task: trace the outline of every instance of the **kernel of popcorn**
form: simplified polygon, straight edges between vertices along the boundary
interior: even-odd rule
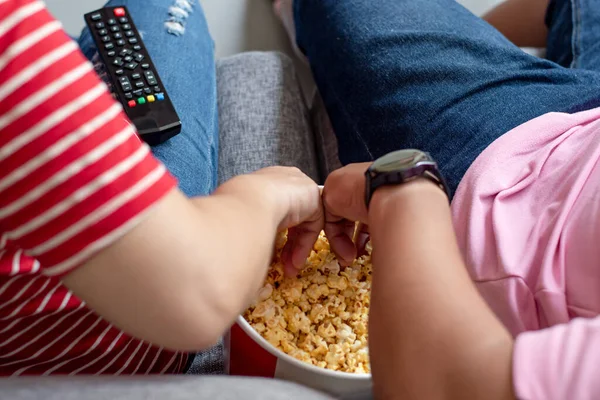
[[[293,303],[300,300],[302,294],[303,284],[298,280],[289,279],[282,283],[280,290],[283,299],[289,303]]]
[[[366,334],[367,332],[367,327],[365,323],[361,321],[357,323],[356,323],[354,327],[354,329],[359,335],[362,334]]]
[[[324,320],[328,315],[329,317],[329,313],[328,309],[321,304],[315,304],[310,311],[309,314],[310,321],[313,323],[319,323]]]
[[[318,326],[317,332],[321,337],[326,338],[331,338],[335,336],[336,332],[335,328],[332,323],[328,322],[326,322]]]
[[[322,368],[358,373],[370,373],[367,344],[368,340],[367,325],[370,299],[371,273],[370,244],[368,244],[367,255],[361,257],[348,267],[341,268],[330,249],[329,244],[322,232],[302,270],[297,273],[297,278],[285,278],[283,274],[283,266],[279,259],[272,264],[269,270],[264,287],[259,291],[256,303],[244,313],[244,318],[271,344],[295,358]],[[279,257],[287,239],[287,232],[283,232],[277,236],[276,245],[277,255]]]
[[[301,361],[307,362],[311,364],[312,364],[312,359],[309,353],[299,349],[294,349],[287,353],[291,356]]]
[[[253,327],[257,332],[262,334],[266,329],[265,325],[262,323],[257,323],[253,325]]]
[[[287,322],[287,328],[290,332],[295,333],[301,332],[306,333],[310,333],[310,321],[308,318],[300,308],[296,306],[287,308],[284,312],[285,318]]]
[[[258,302],[261,302],[266,300],[271,297],[271,296],[273,292],[273,288],[271,284],[268,283],[259,290],[258,297]]]
[[[313,283],[320,285],[325,284],[327,281],[327,277],[323,275],[319,272],[316,272],[310,276],[310,282]]]
[[[333,259],[334,260],[329,261],[323,265],[321,269],[324,274],[329,275],[338,275],[340,271],[340,266],[337,260]]]
[[[309,302],[305,300],[302,300],[297,303],[299,307],[302,311],[306,313],[310,311],[312,307],[312,306]]]
[[[328,344],[324,339],[319,336],[312,336],[312,341],[314,344],[315,349],[311,352],[311,356],[315,357],[319,357],[324,356],[328,353],[329,349]]]
[[[318,300],[322,293],[318,284],[311,284],[305,291],[309,298],[310,299],[314,301]]]
[[[326,240],[324,235],[322,234],[318,239],[313,247],[313,249],[317,252],[321,251],[322,250],[329,251],[330,249],[329,242]]]
[[[356,338],[356,334],[354,334],[351,327],[346,324],[342,323],[338,331],[337,332],[337,337],[342,340],[344,341],[349,340],[353,343]]]
[[[271,313],[271,310],[276,306],[273,300],[269,299],[265,301],[260,303],[256,306],[252,312],[252,318],[256,319],[257,318],[264,318],[267,313]]]
[[[348,281],[346,277],[337,275],[331,275],[329,276],[328,276],[326,281],[328,286],[333,289],[335,289],[343,291],[348,287]]]
[[[370,368],[369,370],[365,369],[364,364],[360,363],[359,363],[357,367],[354,370],[355,373],[360,373],[365,374],[370,372]]]
[[[287,230],[284,231],[280,232],[276,235],[275,245],[275,249],[277,250],[282,250],[287,240]]]

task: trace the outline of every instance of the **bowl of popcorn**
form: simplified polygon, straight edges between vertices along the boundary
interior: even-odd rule
[[[235,375],[268,377],[289,380],[336,395],[351,395],[369,394],[371,390],[371,379],[368,352],[368,335],[367,326],[371,284],[371,249],[368,243],[366,254],[358,258],[351,266],[345,267],[340,266],[329,246],[327,239],[322,232],[304,266],[295,277],[285,277],[279,255],[288,237],[284,234],[280,235],[276,244],[277,252],[264,284],[252,306],[237,320],[226,339],[226,347],[229,373]]]

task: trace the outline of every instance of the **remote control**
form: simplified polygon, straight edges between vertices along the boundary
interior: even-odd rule
[[[181,122],[168,95],[153,63],[126,7],[125,6],[105,8],[85,14],[85,19],[113,84],[113,94],[121,103],[129,119],[134,123],[141,138],[150,145],[156,145],[162,143],[179,133],[181,129]]]

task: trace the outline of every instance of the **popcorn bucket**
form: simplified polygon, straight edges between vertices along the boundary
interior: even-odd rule
[[[286,354],[273,346],[249,325],[250,324],[240,315],[225,339],[226,363],[226,369],[230,375],[274,378],[291,381],[337,396],[344,396],[345,398],[360,399],[370,398],[372,385],[370,374],[359,374],[335,371],[322,368],[300,361]]]

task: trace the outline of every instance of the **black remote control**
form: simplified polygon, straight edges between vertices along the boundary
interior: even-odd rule
[[[121,103],[130,120],[134,123],[141,138],[150,145],[157,145],[178,134],[181,129],[181,122],[166,92],[162,82],[126,7],[125,6],[105,8],[85,14],[85,19],[113,84],[113,93]]]

